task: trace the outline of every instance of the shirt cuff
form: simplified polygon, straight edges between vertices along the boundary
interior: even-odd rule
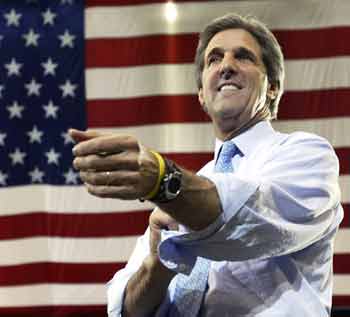
[[[118,283],[115,282],[116,277],[115,277],[110,281],[107,284],[107,293],[108,305],[107,309],[109,317],[121,317],[123,305],[124,296],[126,287],[129,280],[129,276],[127,275],[125,271],[121,270],[116,273],[118,277]]]
[[[160,260],[167,268],[179,273],[189,275],[194,267],[198,255],[193,250],[193,246],[198,243],[198,241],[204,240],[211,236],[221,228],[224,223],[223,220],[222,214],[220,214],[215,221],[203,230],[184,233],[185,232],[164,230],[161,231],[161,242],[158,248],[158,252]]]

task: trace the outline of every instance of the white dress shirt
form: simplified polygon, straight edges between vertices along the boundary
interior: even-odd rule
[[[180,231],[163,231],[159,252],[160,259],[168,267],[180,273],[190,274],[198,255],[212,260],[208,281],[208,286],[199,315],[203,317],[223,317],[227,316],[242,317],[252,316],[257,317],[300,317],[325,317],[330,315],[332,292],[332,264],[334,237],[343,216],[338,181],[339,168],[337,158],[330,144],[319,136],[302,132],[284,134],[274,131],[269,122],[263,121],[233,139],[240,152],[232,160],[234,173],[214,173],[215,160],[222,144],[218,139],[216,143],[215,158],[201,169],[198,174],[208,178],[216,184],[222,207],[222,213],[214,223],[204,230],[196,232],[189,232],[184,228]],[[118,272],[108,284],[108,311],[110,317],[121,316],[122,302],[126,285],[131,276],[136,272],[149,252],[149,229],[139,238],[135,249],[126,267]],[[164,317],[174,295],[175,277],[169,285],[168,293],[155,316]]]

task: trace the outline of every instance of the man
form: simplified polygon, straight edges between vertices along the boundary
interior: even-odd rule
[[[278,104],[283,90],[283,58],[279,45],[268,29],[257,20],[232,14],[213,20],[201,34],[196,56],[198,95],[200,103],[211,118],[217,140],[214,160],[210,162],[196,175],[148,149],[133,137],[120,135],[99,135],[93,132],[70,131],[72,136],[78,143],[74,149],[75,158],[74,163],[91,194],[101,197],[112,197],[124,199],[149,199],[157,205],[150,217],[148,230],[140,239],[126,267],[117,273],[109,284],[108,296],[109,316],[257,316],[261,317],[284,316],[307,316],[322,317],[330,315],[332,292],[332,262],[334,237],[343,216],[338,185],[338,161],[332,148],[324,139],[314,135],[300,132],[285,134],[274,131],[269,121],[276,117]]]

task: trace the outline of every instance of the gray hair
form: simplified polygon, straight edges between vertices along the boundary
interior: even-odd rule
[[[269,83],[277,87],[278,91],[277,95],[275,99],[271,99],[267,97],[267,102],[273,120],[277,117],[278,105],[283,92],[284,70],[284,60],[281,48],[275,37],[265,24],[251,16],[244,17],[238,14],[232,13],[218,18],[209,23],[204,29],[200,35],[195,57],[195,71],[196,81],[198,89],[202,89],[202,74],[204,67],[204,59],[205,51],[211,39],[219,32],[229,29],[243,29],[250,33],[257,41],[261,48],[262,54],[262,60],[266,68]]]

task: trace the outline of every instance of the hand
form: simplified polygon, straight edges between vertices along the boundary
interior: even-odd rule
[[[85,132],[72,129],[68,132],[74,140],[78,143],[73,149],[73,153],[76,157],[73,162],[74,167],[80,172],[80,176],[85,184],[87,189],[91,194],[102,197],[125,199],[137,199],[146,196],[155,186],[158,176],[158,161],[150,151],[139,143],[137,139],[131,136],[112,134],[100,134],[96,132],[90,131]]]
[[[157,207],[151,214],[149,218],[150,236],[150,253],[153,258],[158,258],[158,246],[161,240],[161,230],[163,229],[174,230],[178,230],[178,224],[175,219]]]

